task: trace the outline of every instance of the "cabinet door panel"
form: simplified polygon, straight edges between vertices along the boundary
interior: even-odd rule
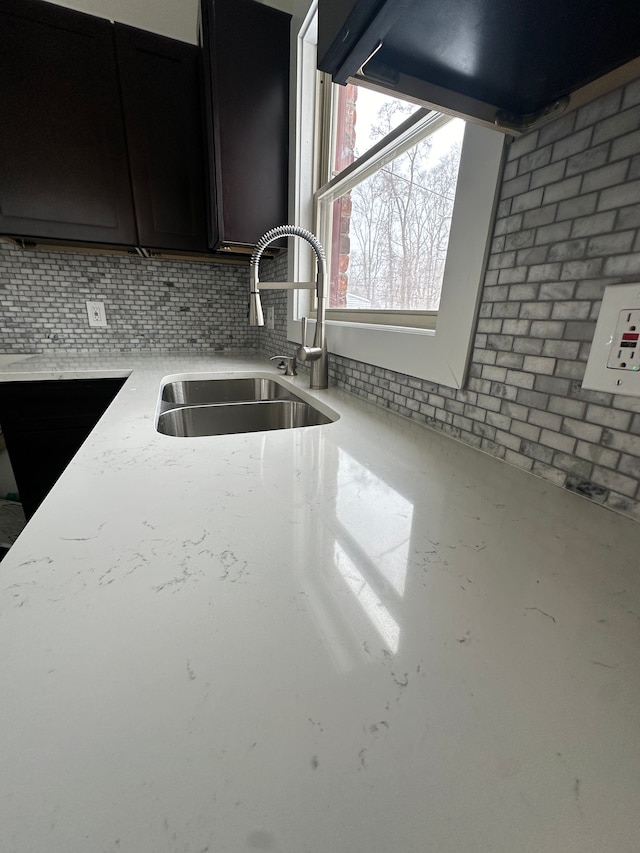
[[[205,108],[208,112],[209,154],[212,159],[211,248],[219,248],[227,244],[253,245],[267,229],[288,222],[288,160],[289,36],[290,16],[253,0],[201,0],[201,35],[204,51],[205,73]]]
[[[0,9],[0,113],[5,130],[0,136],[0,232],[31,237],[133,245],[136,241],[125,144],[121,115],[112,32],[110,22],[52,5],[28,0],[4,0]]]
[[[139,240],[142,247],[206,251],[206,195],[201,107],[199,51],[197,47],[116,23],[115,28],[122,96]]]

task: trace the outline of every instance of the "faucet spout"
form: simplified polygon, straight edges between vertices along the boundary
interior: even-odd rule
[[[317,315],[313,346],[307,346],[303,336],[302,345],[298,348],[297,355],[300,360],[311,362],[310,388],[315,389],[326,389],[328,385],[328,356],[325,331],[326,291],[327,270],[325,253],[321,244],[314,234],[303,228],[291,225],[284,225],[272,229],[264,234],[257,243],[250,262],[250,300],[249,321],[250,325],[264,325],[263,313],[260,298],[258,266],[262,255],[267,246],[281,237],[294,236],[303,239],[310,244],[317,258],[318,272],[315,288],[317,297]],[[296,283],[282,283],[282,289],[296,289]],[[277,288],[277,284],[269,284],[272,289]]]

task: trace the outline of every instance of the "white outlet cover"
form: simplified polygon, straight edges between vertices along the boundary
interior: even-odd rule
[[[604,391],[611,393],[634,396],[640,396],[640,372],[636,372],[608,367],[621,310],[640,310],[640,284],[609,285],[605,290],[601,307],[582,385],[584,389]]]
[[[104,303],[99,301],[87,301],[86,304],[89,326],[93,328],[104,328],[108,326],[105,312]]]

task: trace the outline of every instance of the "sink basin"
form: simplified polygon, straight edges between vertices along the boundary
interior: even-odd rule
[[[183,406],[163,412],[159,415],[157,427],[158,432],[175,437],[194,437],[241,433],[294,428],[328,424],[335,420],[309,404],[300,399],[193,406]]]
[[[264,401],[290,399],[296,400],[300,399],[285,386],[273,379],[254,377],[243,377],[241,378],[181,380],[167,383],[162,389],[162,401],[183,405],[194,405],[251,401]]]
[[[215,376],[210,374],[169,376],[161,388],[156,429],[162,434],[178,437],[194,437],[244,433],[323,425],[336,421],[339,416],[326,406],[312,399],[292,385],[268,374]]]

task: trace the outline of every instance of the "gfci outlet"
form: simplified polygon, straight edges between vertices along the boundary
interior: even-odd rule
[[[586,389],[600,390],[618,394],[640,396],[640,284],[614,285],[606,287],[582,386]]]
[[[90,327],[101,328],[107,327],[107,322],[105,310],[103,302],[91,302],[87,301],[86,306],[89,324]]]
[[[607,365],[611,369],[638,371],[640,367],[638,356],[638,345],[640,334],[640,309],[625,309],[619,312],[618,322],[610,349],[610,353]]]

